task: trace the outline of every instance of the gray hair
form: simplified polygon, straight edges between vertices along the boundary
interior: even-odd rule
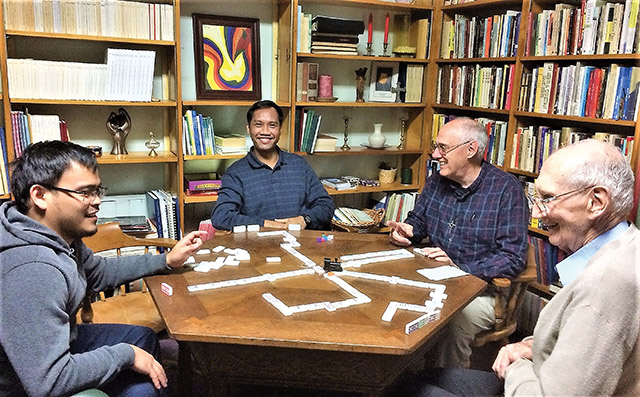
[[[478,152],[475,157],[483,158],[488,142],[488,138],[485,127],[484,127],[479,123],[472,119],[467,117],[462,117],[454,119],[460,124],[456,126],[458,132],[462,138],[462,141],[476,141],[478,145]]]
[[[604,186],[609,190],[611,199],[612,213],[620,219],[626,219],[633,205],[634,174],[628,162],[624,157],[619,149],[610,144],[590,139],[565,147],[584,154],[573,158],[570,168],[570,176],[567,182],[569,187],[576,188],[591,186]],[[597,156],[592,155],[595,153],[602,154]]]

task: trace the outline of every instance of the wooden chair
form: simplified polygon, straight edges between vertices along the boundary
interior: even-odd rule
[[[84,300],[82,309],[79,315],[81,323],[115,323],[148,326],[157,333],[166,328],[143,281],[141,291],[127,292],[124,285],[119,286],[119,295],[106,298],[104,292],[99,293],[100,300],[92,304],[92,293],[88,293]],[[106,223],[98,226],[98,232],[94,235],[84,239],[84,243],[95,253],[111,250],[115,249],[118,256],[122,254],[121,249],[127,247],[144,247],[145,253],[149,253],[149,247],[161,247],[170,248],[177,244],[176,240],[164,238],[143,239],[130,236],[123,233],[117,223]]]
[[[496,278],[492,280],[492,284],[497,291],[495,306],[495,312],[496,322],[492,329],[477,334],[471,346],[477,347],[481,346],[488,342],[500,341],[501,346],[508,344],[508,337],[516,330],[517,324],[517,314],[522,302],[529,283],[536,280],[536,274],[535,250],[532,244],[528,244],[527,265],[525,269],[518,277],[513,280],[505,278]]]

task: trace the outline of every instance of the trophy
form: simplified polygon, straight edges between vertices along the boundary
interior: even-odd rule
[[[112,112],[108,118],[106,124],[107,129],[111,135],[113,142],[113,146],[110,153],[113,155],[129,154],[125,146],[125,142],[131,128],[131,118],[124,108],[119,108],[118,113]]]
[[[151,151],[148,154],[148,156],[155,157],[159,156],[155,149],[159,148],[160,144],[160,142],[155,139],[154,133],[151,131],[149,132],[150,138],[145,142],[145,146]]]

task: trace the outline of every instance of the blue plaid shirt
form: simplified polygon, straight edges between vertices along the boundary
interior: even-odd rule
[[[442,248],[455,264],[469,273],[486,280],[497,277],[515,277],[526,267],[528,210],[525,200],[523,189],[515,177],[483,161],[481,172],[477,179],[467,188],[462,188],[459,184],[437,174],[427,178],[424,188],[417,200],[414,210],[409,213],[405,222],[412,225],[414,236],[411,240],[415,244],[428,237],[433,245]]]
[[[218,200],[211,217],[212,225],[218,229],[229,230],[238,225],[264,224],[264,220],[296,217],[302,215],[308,215],[312,222],[306,228],[317,229],[329,224],[335,208],[334,204],[315,173],[306,160],[299,156],[279,149],[279,158],[273,169],[258,160],[252,148],[247,155],[230,166],[222,178],[222,186],[218,194]]]

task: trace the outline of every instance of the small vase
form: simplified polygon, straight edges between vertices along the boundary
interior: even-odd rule
[[[381,123],[375,123],[374,126],[374,132],[368,137],[369,145],[374,148],[379,148],[384,146],[386,139],[386,138],[382,133],[382,128],[383,124]]]

